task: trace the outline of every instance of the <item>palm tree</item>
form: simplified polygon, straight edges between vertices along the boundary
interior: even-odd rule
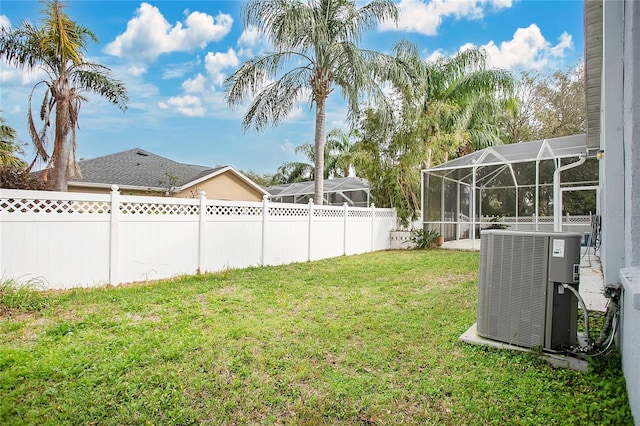
[[[14,29],[2,29],[0,36],[0,56],[10,64],[22,68],[33,69],[38,67],[48,74],[48,80],[41,80],[34,86],[29,97],[28,123],[30,135],[36,149],[36,158],[46,162],[46,169],[43,174],[43,178],[53,177],[55,191],[67,191],[67,177],[80,174],[75,160],[76,132],[81,104],[87,99],[82,94],[89,92],[100,95],[122,110],[126,111],[127,93],[123,83],[110,77],[110,70],[104,66],[86,61],[84,57],[87,45],[87,37],[97,43],[97,38],[90,30],[75,23],[64,13],[64,4],[58,0],[43,1],[45,8],[41,11],[44,17],[42,28],[38,28],[28,22]],[[38,113],[43,126],[37,130],[32,111],[32,100],[35,90],[43,84],[45,87],[45,94]],[[51,125],[52,113],[54,120],[53,148],[50,154],[47,150],[47,131]]]
[[[348,177],[351,166],[351,134],[344,133],[342,130],[335,128],[327,133],[326,140],[324,144],[324,179],[336,177]],[[315,180],[315,152],[313,143],[305,143],[295,148],[295,154],[301,153],[305,155],[309,162],[300,161],[296,162],[285,162],[278,168],[276,173],[273,177],[274,184],[294,183],[298,182]]]
[[[362,95],[385,106],[385,98],[379,83],[383,80],[403,80],[407,86],[410,82],[403,66],[390,56],[357,47],[364,30],[373,28],[380,22],[388,19],[397,20],[397,9],[392,0],[375,0],[359,9],[354,0],[249,0],[245,10],[245,25],[257,26],[273,44],[274,52],[259,55],[243,63],[227,80],[226,96],[230,107],[238,106],[247,98],[254,97],[243,121],[243,128],[255,127],[257,131],[269,124],[276,125],[283,121],[292,110],[296,102],[305,96],[315,108],[314,161],[315,177],[324,176],[325,115],[327,97],[338,86],[348,104],[351,120],[358,114],[358,105]],[[323,201],[323,179],[315,179],[314,201],[320,205]]]
[[[4,118],[0,117],[0,167],[6,166],[7,167],[13,167],[21,169],[26,168],[27,164],[16,155],[20,154],[25,154],[17,141],[17,137],[15,129],[5,124]]]
[[[373,195],[380,206],[396,208],[400,221],[405,225],[415,219],[420,207],[420,170],[470,150],[502,143],[503,138],[500,127],[503,110],[506,106],[505,95],[509,95],[513,84],[512,76],[507,71],[488,69],[484,52],[477,50],[466,51],[432,62],[421,60],[416,45],[402,41],[396,47],[396,55],[400,61],[413,69],[414,82],[407,87],[395,86],[398,93],[398,105],[395,122],[390,125],[385,119],[386,114],[374,109],[367,111],[359,124],[359,139],[354,146],[353,158],[357,174],[368,179]]]
[[[423,166],[428,167],[435,161],[444,161],[450,156],[503,143],[505,136],[500,127],[502,117],[510,99],[514,84],[513,75],[508,71],[488,68],[485,51],[477,49],[472,49],[460,52],[452,57],[443,57],[433,62],[421,61],[416,46],[409,43],[400,43],[396,48],[397,54],[402,60],[412,64],[416,80],[412,91],[403,91],[403,108],[404,120],[417,124],[416,129],[427,149],[427,157]]]

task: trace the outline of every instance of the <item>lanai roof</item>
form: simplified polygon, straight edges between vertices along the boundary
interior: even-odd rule
[[[587,153],[585,134],[563,137],[489,147],[458,158],[426,170],[428,172],[448,171],[456,169],[491,166],[500,166],[508,164],[563,158],[577,157]]]
[[[324,180],[324,192],[328,193],[363,190],[368,190],[369,188],[368,182],[364,179],[356,177],[344,177]],[[308,181],[289,184],[276,185],[266,188],[271,195],[280,197],[287,196],[297,196],[314,194],[314,181]]]

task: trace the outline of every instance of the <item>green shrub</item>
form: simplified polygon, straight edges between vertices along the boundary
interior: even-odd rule
[[[414,243],[416,249],[429,249],[434,248],[438,245],[437,242],[441,235],[436,229],[426,230],[421,228],[419,229],[415,229],[411,231],[410,241]]]

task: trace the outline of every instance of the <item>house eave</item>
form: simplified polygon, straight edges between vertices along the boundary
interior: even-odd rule
[[[87,188],[96,189],[106,189],[110,191],[113,184],[112,184],[85,182],[69,181],[68,184],[69,187]],[[143,191],[162,192],[166,192],[168,188],[156,187],[152,187],[129,185],[124,185],[116,184],[120,191]]]

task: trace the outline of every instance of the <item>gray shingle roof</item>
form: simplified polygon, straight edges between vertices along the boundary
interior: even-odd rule
[[[209,167],[180,163],[138,148],[91,159],[78,161],[83,178],[70,180],[70,182],[102,184],[110,185],[115,184],[122,186],[134,186],[146,188],[165,188],[169,186],[180,187],[222,169],[227,166],[213,168]]]

